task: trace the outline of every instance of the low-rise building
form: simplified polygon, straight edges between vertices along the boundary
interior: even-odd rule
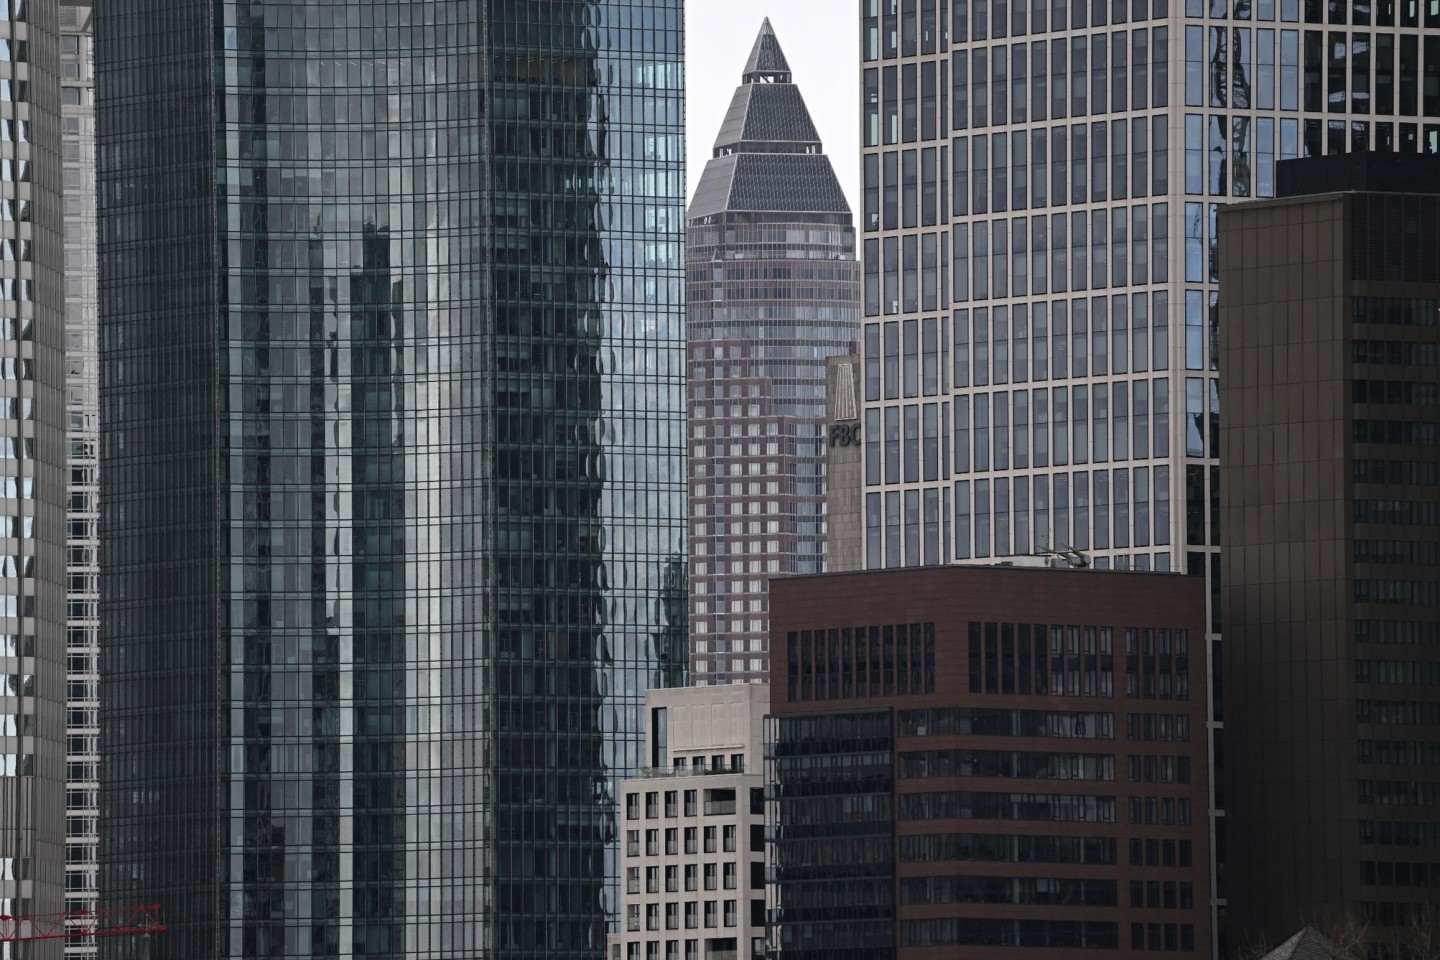
[[[762,683],[651,690],[646,696],[648,765],[643,776],[622,783],[621,932],[610,938],[610,960],[751,960],[763,954],[765,923],[765,829],[762,735],[770,688]]]
[[[1004,955],[1019,958],[1186,956],[1199,960],[1211,956],[1204,582],[1200,577],[1020,567],[939,567],[787,578],[772,582],[772,714],[766,736],[771,832],[771,954],[783,960],[973,960]]]

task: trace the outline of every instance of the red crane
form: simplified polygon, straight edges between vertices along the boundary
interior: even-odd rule
[[[83,909],[69,912],[18,916],[0,915],[0,943],[12,943],[83,938],[94,936],[146,935],[164,933],[168,928],[160,921],[160,905],[147,905],[130,907],[102,908],[91,911]]]

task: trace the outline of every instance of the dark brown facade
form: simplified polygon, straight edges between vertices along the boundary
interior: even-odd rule
[[[1440,760],[1440,542],[1435,531],[1440,497],[1440,196],[1399,193],[1408,184],[1440,184],[1440,165],[1425,157],[1356,156],[1300,161],[1290,182],[1329,192],[1230,207],[1221,212],[1222,488],[1225,494],[1221,518],[1226,645],[1224,695],[1229,941],[1235,948],[1275,945],[1307,922],[1323,927],[1353,916],[1382,945],[1404,936],[1415,904],[1440,901],[1440,827],[1434,771]],[[1343,192],[1385,183],[1392,192]]]
[[[771,942],[784,960],[960,960],[1001,955],[1027,960],[1088,956],[1210,955],[1204,580],[1176,575],[1014,568],[947,566],[782,579],[772,583],[772,717],[767,737],[773,881]]]

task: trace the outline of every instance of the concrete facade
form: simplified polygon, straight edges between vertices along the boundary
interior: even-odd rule
[[[860,356],[852,354],[829,358],[827,362],[827,419],[825,439],[826,479],[825,492],[826,530],[824,565],[826,573],[860,570],[864,567],[863,492],[863,445],[866,441],[861,428],[857,403]]]
[[[751,960],[762,956],[765,925],[765,864],[763,778],[763,724],[770,688],[762,683],[652,690],[646,697],[650,765],[644,777],[622,782],[623,823],[621,932],[610,937],[610,960]]]

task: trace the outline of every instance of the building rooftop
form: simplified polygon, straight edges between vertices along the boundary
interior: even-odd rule
[[[1345,192],[1364,192],[1398,194],[1425,194],[1440,195],[1440,155],[1364,151],[1279,161],[1276,168],[1277,198]]]
[[[762,25],[700,181],[687,216],[692,220],[726,212],[850,214],[850,207],[823,147],[820,136],[768,19]]]

